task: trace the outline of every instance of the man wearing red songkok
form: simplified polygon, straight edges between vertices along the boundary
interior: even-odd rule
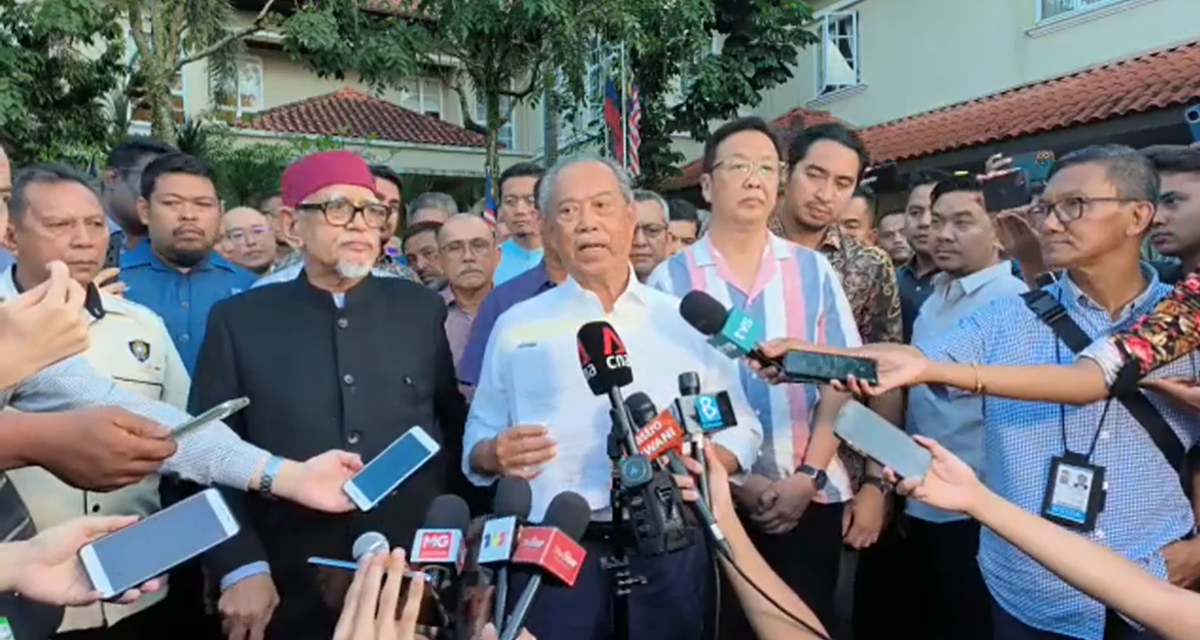
[[[439,295],[409,280],[371,276],[390,211],[374,191],[374,179],[364,159],[349,151],[332,151],[311,155],[296,162],[283,173],[281,220],[299,238],[305,266],[297,279],[255,289],[215,305],[193,379],[192,403],[203,408],[229,398],[248,396],[253,403],[229,422],[247,441],[268,446],[282,456],[304,459],[334,446],[361,454],[369,462],[413,425],[419,425],[442,445],[441,452],[370,512],[330,516],[250,496],[229,496],[243,526],[237,538],[207,554],[204,568],[221,590],[219,605],[229,638],[266,638],[270,640],[329,640],[342,602],[337,591],[349,583],[335,570],[319,571],[305,562],[309,556],[349,558],[355,537],[367,531],[380,531],[395,545],[408,546],[432,498],[460,486],[458,466],[466,407],[457,387],[451,352],[444,333],[446,306]]]

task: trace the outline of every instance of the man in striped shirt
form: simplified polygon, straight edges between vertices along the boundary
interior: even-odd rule
[[[799,336],[807,342],[840,346],[861,344],[852,311],[838,276],[825,256],[770,234],[767,227],[785,170],[780,142],[762,119],[751,117],[733,121],[719,128],[705,145],[701,191],[713,210],[708,234],[658,267],[648,280],[649,285],[679,296],[696,289],[704,290],[725,305],[740,308],[762,328],[766,337]],[[748,514],[753,541],[776,572],[806,601],[827,628],[834,623],[834,594],[839,568],[844,504],[851,496],[848,474],[836,455],[839,444],[832,431],[834,418],[848,397],[829,388],[810,385],[767,386],[743,364],[739,367],[742,386],[765,431],[762,451],[748,478],[735,493],[743,514]],[[723,633],[749,635],[743,622],[731,618]]]

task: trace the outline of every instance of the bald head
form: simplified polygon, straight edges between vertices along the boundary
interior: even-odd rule
[[[224,254],[232,263],[257,273],[264,273],[273,263],[276,253],[273,228],[269,219],[257,210],[249,207],[237,207],[227,211],[221,218],[221,234]]]
[[[474,236],[488,235],[493,236],[492,229],[482,217],[471,213],[459,213],[448,218],[439,229],[438,236],[438,244],[444,244],[447,237],[453,237],[468,234]]]

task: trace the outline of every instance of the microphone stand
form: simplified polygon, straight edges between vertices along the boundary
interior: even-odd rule
[[[645,576],[632,576],[630,569],[630,564],[626,551],[626,542],[631,543],[625,532],[625,498],[620,470],[620,464],[627,447],[629,451],[636,452],[636,445],[623,399],[618,388],[614,388],[608,393],[613,406],[610,410],[611,428],[607,441],[607,453],[610,460],[611,472],[610,500],[612,512],[613,536],[610,555],[601,558],[601,566],[610,576],[609,586],[613,610],[613,640],[628,640],[630,631],[629,596],[633,586],[648,584]]]

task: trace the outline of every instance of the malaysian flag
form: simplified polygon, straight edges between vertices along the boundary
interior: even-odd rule
[[[483,219],[491,227],[495,228],[497,219],[497,207],[493,195],[491,167],[489,162],[485,168],[485,195],[486,199],[483,214]]]
[[[624,127],[622,121],[623,113],[622,92],[618,91],[618,82],[610,75],[606,80],[605,87],[604,118],[612,140],[614,157],[619,164],[625,166],[625,152]]]
[[[636,80],[630,80],[627,115],[627,158],[626,165],[631,176],[636,177],[640,174],[640,161],[639,157],[640,143],[640,124],[642,115],[640,99],[640,94]]]

